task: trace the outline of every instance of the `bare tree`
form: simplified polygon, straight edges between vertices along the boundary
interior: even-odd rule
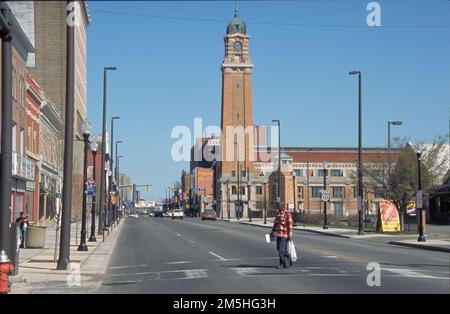
[[[372,191],[382,193],[386,199],[392,201],[399,211],[401,227],[402,232],[404,229],[404,218],[408,204],[413,201],[418,185],[418,164],[416,154],[413,147],[410,143],[409,139],[395,139],[396,146],[400,148],[403,147],[399,154],[395,165],[390,165],[381,159],[372,167],[365,167],[364,171],[368,178],[369,186]],[[448,161],[444,158],[440,158],[445,148],[446,137],[441,136],[436,136],[432,145],[427,145],[421,160],[421,165],[422,189],[425,201],[429,198],[432,185],[445,173],[445,168]]]

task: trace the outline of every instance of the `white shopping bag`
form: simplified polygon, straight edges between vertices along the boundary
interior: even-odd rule
[[[271,242],[270,235],[271,234],[266,234],[265,237],[267,243],[270,243]]]
[[[287,251],[288,253],[291,257],[292,262],[295,262],[297,259],[297,255],[295,247],[293,241],[291,240],[292,241],[288,241]]]

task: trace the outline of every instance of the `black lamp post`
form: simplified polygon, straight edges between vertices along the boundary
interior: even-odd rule
[[[421,184],[421,162],[422,152],[420,146],[417,150],[416,154],[418,163],[418,190],[416,194],[416,210],[418,210],[419,220],[419,236],[417,241],[420,242],[425,242],[426,240],[424,236],[423,227],[423,213],[422,215],[423,207],[423,194]]]
[[[111,67],[104,67],[103,86],[103,111],[102,116],[103,114],[102,121],[102,149],[101,153],[102,155],[101,164],[102,170],[105,166],[106,150],[106,121],[107,99],[107,71],[114,71],[118,68],[110,66]],[[105,211],[105,216],[103,220],[99,218],[99,226],[98,230],[99,234],[103,231],[108,231],[108,228],[106,224],[107,219],[106,214],[107,212],[105,204],[106,190],[106,175],[104,170],[101,171],[100,186],[100,211]],[[102,229],[101,223],[103,223],[103,227]]]
[[[86,120],[81,124],[81,131],[83,136],[84,142],[84,156],[83,179],[83,189],[82,212],[82,226],[80,238],[80,243],[78,247],[78,251],[87,251],[88,249],[86,242],[86,233],[87,203],[87,193],[86,195],[87,189],[87,160],[89,140],[90,133],[91,127],[90,123]]]
[[[323,178],[324,176],[323,185],[323,191],[326,195],[327,189],[327,185],[326,181],[327,177],[327,166],[328,168],[327,162],[323,162]],[[323,197],[324,207],[324,222],[323,229],[328,229],[327,218],[327,202],[326,197]]]
[[[281,185],[281,139],[280,120],[276,119],[271,121],[274,123],[277,123],[278,129],[278,169],[277,174],[278,178],[276,185],[276,197],[277,197],[276,201],[278,204],[279,205],[281,201],[281,195],[280,193]]]
[[[116,116],[115,117],[111,117],[111,137],[110,141],[111,149],[110,147],[111,152],[110,157],[110,172],[109,183],[110,181],[109,188],[109,196],[108,209],[112,215],[112,221],[111,226],[115,226],[114,225],[116,221],[116,204],[112,204],[112,197],[114,193],[113,179],[114,177],[113,167],[114,159],[114,120],[117,120],[121,118]]]
[[[388,121],[388,166],[389,172],[390,174],[391,162],[391,125],[396,126],[400,126],[402,125],[402,121]]]
[[[264,224],[267,224],[267,197],[266,193],[267,187],[267,176],[264,176],[264,182],[263,180],[264,190]]]
[[[358,173],[358,235],[364,235],[363,220],[362,199],[363,191],[362,182],[363,178],[362,173],[362,94],[361,71],[350,71],[348,75],[358,75],[358,165],[357,169]]]
[[[95,231],[95,224],[96,204],[96,192],[95,190],[93,197],[92,195],[91,214],[91,233],[90,237],[88,241],[91,242],[96,242]],[[96,181],[96,157],[98,147],[98,143],[95,141],[91,141],[90,146],[91,152],[92,150],[93,160],[93,180]],[[94,183],[97,184],[96,182]]]

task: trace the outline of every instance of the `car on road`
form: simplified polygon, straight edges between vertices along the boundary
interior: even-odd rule
[[[161,217],[159,218],[165,217],[163,215],[163,211],[157,210],[159,211],[154,211],[154,217]]]
[[[178,218],[183,219],[184,219],[184,213],[182,209],[176,209],[174,210],[173,210],[171,218],[174,219]]]
[[[213,209],[206,209],[202,212],[201,217],[202,221],[207,220],[216,220],[217,216],[215,210]]]

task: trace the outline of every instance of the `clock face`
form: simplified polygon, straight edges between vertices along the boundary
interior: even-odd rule
[[[242,42],[238,41],[235,41],[233,44],[234,51],[239,53],[242,52]]]

